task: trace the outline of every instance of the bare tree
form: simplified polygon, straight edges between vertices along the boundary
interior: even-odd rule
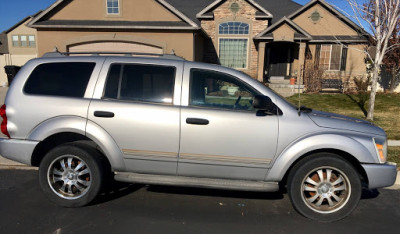
[[[346,0],[352,9],[353,14],[349,16],[355,20],[366,31],[370,32],[372,37],[373,43],[376,47],[375,55],[373,56],[366,52],[366,53],[373,65],[373,73],[371,81],[371,92],[368,110],[367,119],[373,120],[377,87],[378,82],[380,75],[379,71],[382,65],[384,57],[391,51],[398,48],[399,44],[389,44],[389,41],[393,34],[397,25],[399,24],[400,18],[400,0]]]

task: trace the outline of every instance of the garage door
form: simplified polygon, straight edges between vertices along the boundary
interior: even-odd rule
[[[131,52],[148,53],[162,54],[163,52],[162,48],[137,43],[117,42],[99,42],[95,43],[91,43],[78,45],[69,47],[69,52],[118,52],[127,53]]]

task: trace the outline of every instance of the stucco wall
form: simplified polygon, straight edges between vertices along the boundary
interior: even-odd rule
[[[6,67],[6,55],[0,55],[0,86],[4,86],[7,85],[7,79],[6,74],[4,68],[5,65]]]
[[[109,38],[108,42],[114,38],[122,37],[126,39],[131,38],[133,43],[138,41],[143,44],[154,45],[155,42],[157,46],[163,45],[164,53],[170,53],[173,49],[176,55],[181,56],[188,60],[194,60],[193,39],[193,32],[181,32],[177,33],[169,32],[115,32],[93,32],[85,31],[87,32],[73,31],[44,31],[38,30],[38,37],[40,41],[38,52],[40,57],[45,53],[53,51],[54,47],[57,47],[60,51],[65,52],[66,46],[68,42],[72,42],[84,37],[87,43],[92,40],[86,38],[93,38],[93,40],[99,40],[95,38]]]
[[[63,10],[58,12],[49,19],[54,20],[113,20],[136,21],[182,21],[154,0],[119,0],[120,4],[120,14],[116,15],[107,15],[106,0],[74,0],[66,6]]]
[[[291,27],[286,24],[285,24],[281,26],[273,32],[274,41],[288,41],[293,42],[294,40],[294,34],[295,32]]]
[[[334,15],[318,4],[317,4],[293,19],[293,22],[300,26],[303,29],[313,36],[336,35],[351,35],[358,36],[357,32],[350,27]],[[317,22],[313,22],[310,17],[315,10],[319,12],[322,18]]]
[[[214,10],[214,20],[202,20],[201,25],[204,30],[208,35],[212,41],[212,43],[206,43],[205,54],[205,58],[206,62],[216,62],[212,61],[215,57],[212,53],[218,53],[219,49],[218,47],[219,43],[218,26],[221,23],[229,21],[239,21],[247,23],[250,25],[249,45],[248,58],[248,64],[247,69],[238,69],[248,74],[254,78],[258,77],[257,76],[258,60],[258,50],[252,38],[264,30],[265,30],[268,25],[268,20],[255,20],[256,10],[253,6],[249,5],[246,1],[242,0],[228,0],[222,4]],[[229,9],[230,5],[234,2],[239,3],[240,7],[239,11],[235,14]],[[239,35],[235,36],[229,35],[221,35],[224,37],[246,37],[246,35]]]
[[[363,52],[365,48],[365,45],[349,45],[348,48],[348,54],[346,70],[346,74],[349,75],[354,76],[363,75],[366,73],[366,69],[365,58],[366,56],[364,52]]]
[[[16,28],[7,34],[9,51],[10,54],[27,55],[33,55],[37,54],[37,43],[38,45],[37,34],[36,29],[30,28],[25,25],[30,21],[28,19],[27,21],[20,25]],[[12,41],[12,36],[14,35],[22,35],[26,36],[33,35],[35,36],[36,43],[36,47],[14,47]]]

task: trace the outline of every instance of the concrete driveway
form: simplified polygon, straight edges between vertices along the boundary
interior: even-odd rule
[[[0,105],[4,104],[5,97],[8,89],[8,87],[0,87]]]

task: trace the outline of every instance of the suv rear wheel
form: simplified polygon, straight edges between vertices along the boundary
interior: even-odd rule
[[[315,220],[329,222],[341,219],[349,215],[356,207],[360,199],[362,191],[360,177],[352,165],[335,154],[327,153],[319,153],[310,156],[300,161],[293,169],[289,175],[288,186],[288,190],[289,196],[293,205],[298,212],[307,217]]]
[[[88,145],[76,143],[68,143],[55,148],[48,153],[46,155],[40,164],[39,171],[39,182],[45,194],[54,202],[59,205],[66,207],[80,207],[88,204],[94,199],[101,189],[105,175],[105,168],[101,160],[102,156],[98,151]]]

